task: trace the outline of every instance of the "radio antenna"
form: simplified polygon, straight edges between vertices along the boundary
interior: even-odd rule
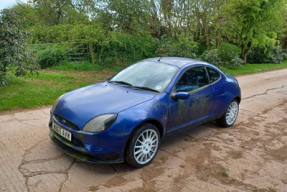
[[[159,63],[162,58],[161,56],[158,60]]]

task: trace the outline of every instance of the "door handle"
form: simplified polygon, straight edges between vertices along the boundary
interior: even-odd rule
[[[206,95],[206,98],[209,98],[210,96],[211,95]]]

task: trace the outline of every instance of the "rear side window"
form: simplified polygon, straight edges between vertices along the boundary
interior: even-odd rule
[[[212,83],[216,81],[220,78],[220,73],[217,71],[213,69],[209,68],[206,68],[208,69],[208,73],[210,78],[210,83]]]

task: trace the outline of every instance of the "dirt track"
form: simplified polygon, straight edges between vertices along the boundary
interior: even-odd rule
[[[55,147],[49,139],[47,125],[49,117],[49,108],[3,115],[0,114],[0,191],[125,191],[213,191],[287,191],[287,81],[287,69],[283,70],[238,77],[242,90],[243,99],[240,108],[240,114],[234,126],[226,129],[219,128],[212,122],[198,127],[192,128],[165,138],[162,142],[159,153],[152,164],[142,169],[133,169],[126,164],[98,165],[80,162],[64,154]]]

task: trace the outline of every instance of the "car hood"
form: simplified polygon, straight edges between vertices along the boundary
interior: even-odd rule
[[[95,84],[80,88],[65,94],[63,96],[56,107],[54,113],[71,122],[78,126],[81,130],[85,124],[93,118],[100,115],[110,113],[118,113],[134,106],[152,99],[155,95],[150,93],[129,89],[125,87],[118,85],[112,84],[105,81]]]

